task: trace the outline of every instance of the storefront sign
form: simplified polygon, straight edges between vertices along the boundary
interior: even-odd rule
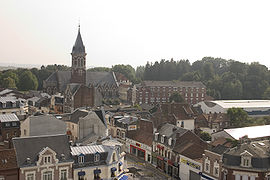
[[[193,168],[200,170],[200,165],[197,164],[190,161],[186,159],[181,158],[181,163],[185,164]]]
[[[157,148],[162,149],[164,149],[164,147],[159,145],[158,143]]]
[[[136,130],[136,128],[137,130],[136,125],[129,125],[128,128],[128,130]]]
[[[141,147],[141,144],[137,143],[136,142],[136,146]]]

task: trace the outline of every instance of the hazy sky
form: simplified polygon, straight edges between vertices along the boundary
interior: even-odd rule
[[[71,64],[71,58],[70,53],[76,38],[79,19],[80,19],[82,37],[87,53],[87,66],[109,66],[117,64],[131,64],[132,66],[145,65],[147,61],[153,62],[162,59],[188,59],[193,62],[205,56],[219,57],[247,62],[258,61],[270,68],[270,2],[266,0],[255,1],[251,0],[164,0],[74,0],[0,0],[0,63],[33,64]]]

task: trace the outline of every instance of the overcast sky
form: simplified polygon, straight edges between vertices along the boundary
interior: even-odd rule
[[[193,62],[206,56],[219,57],[246,62],[258,61],[270,68],[270,1],[238,0],[161,0],[72,0],[0,0],[0,63],[33,64],[71,64],[71,50],[77,35],[79,19],[80,19],[82,37],[87,53],[87,66],[103,66],[110,67],[116,64],[129,64],[133,66],[145,65],[147,61],[153,62],[162,59],[188,59]]]

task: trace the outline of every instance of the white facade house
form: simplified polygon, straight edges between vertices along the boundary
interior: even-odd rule
[[[151,163],[152,159],[152,146],[147,145],[143,143],[137,141],[129,138],[126,138],[126,151],[129,153],[139,157],[150,163]]]
[[[193,119],[187,119],[183,120],[177,120],[177,124],[175,124],[179,127],[183,127],[181,128],[187,129],[193,131],[195,127],[194,122],[195,124],[195,120]]]
[[[124,157],[125,153],[120,153],[120,148],[117,146],[95,145],[90,145],[86,146],[79,146],[71,147],[71,153],[74,160],[74,164],[73,168],[74,170],[73,174],[73,178],[81,180],[95,179],[112,180],[116,178],[118,179],[123,176],[125,166],[124,161]]]
[[[201,163],[193,160],[182,155],[180,155],[179,170],[179,175],[180,179],[185,180],[191,179],[194,180],[199,180],[201,179],[202,165]]]

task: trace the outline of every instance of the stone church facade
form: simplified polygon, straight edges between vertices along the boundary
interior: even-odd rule
[[[86,70],[86,56],[85,47],[83,43],[79,26],[78,34],[74,46],[73,46],[71,55],[72,57],[72,66],[70,71],[57,71],[51,74],[43,83],[43,87],[45,92],[52,95],[58,93],[64,94],[64,112],[70,112],[79,107],[89,107],[98,106],[102,104],[102,100],[112,98],[118,98],[118,92],[119,86],[116,78],[114,72],[91,72]]]

